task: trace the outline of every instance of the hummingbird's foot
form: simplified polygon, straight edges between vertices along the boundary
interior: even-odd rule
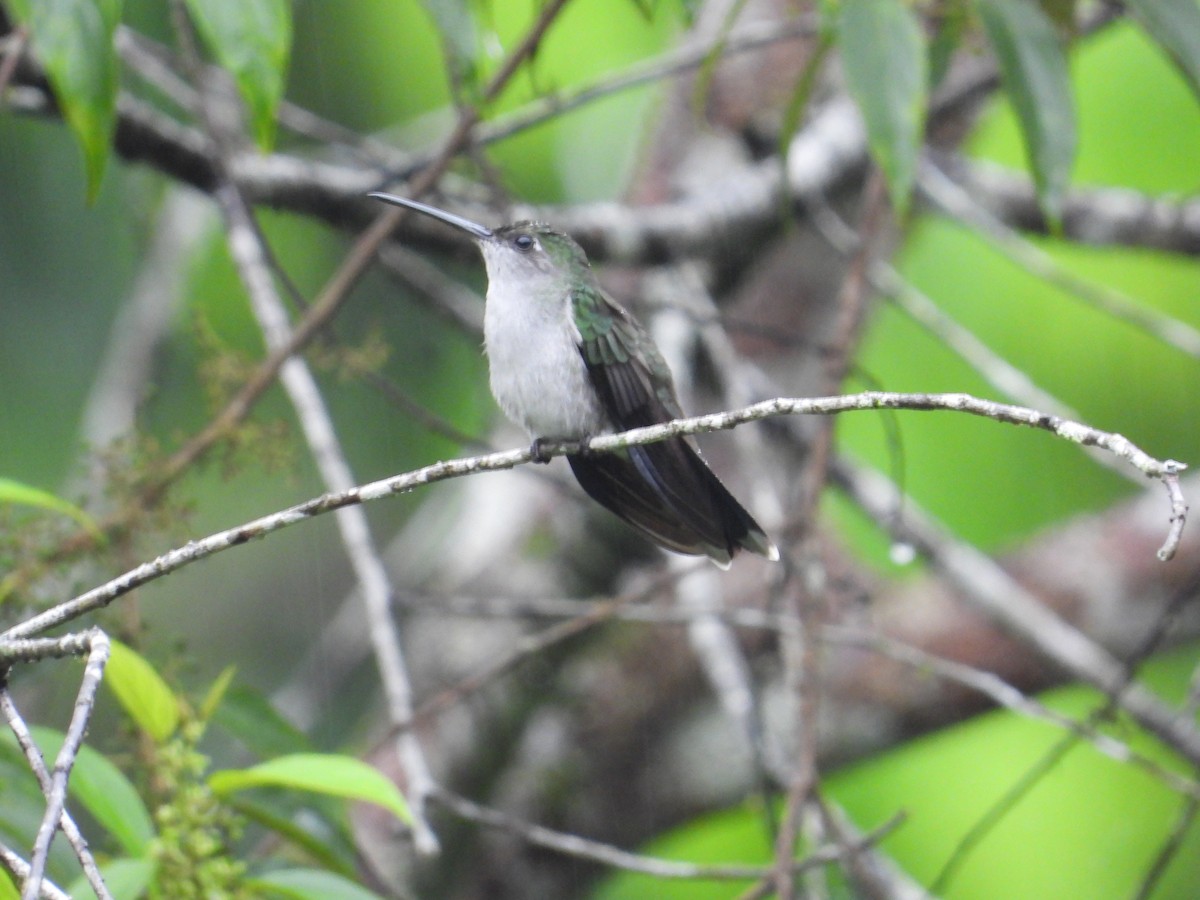
[[[546,449],[546,444],[555,444],[559,442],[547,438],[539,437],[534,439],[531,445],[530,450],[533,462],[539,464],[548,464],[552,458],[551,454]]]
[[[538,437],[533,440],[530,449],[533,462],[540,464],[548,464],[553,456],[548,447],[563,448],[568,456],[577,455],[590,455],[587,439],[578,440],[546,437]]]

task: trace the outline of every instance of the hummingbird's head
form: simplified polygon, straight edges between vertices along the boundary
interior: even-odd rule
[[[589,263],[583,250],[572,238],[542,223],[532,222],[518,222],[495,229],[490,238],[478,240],[488,272],[489,281],[516,279],[525,284],[531,285],[548,282],[565,283],[591,277]]]
[[[479,245],[485,261],[490,282],[501,283],[514,280],[535,291],[539,287],[556,288],[592,278],[590,267],[584,251],[572,238],[541,223],[525,221],[503,226],[494,230],[465,218],[425,204],[387,193],[373,192],[369,196],[394,205],[406,207],[450,225],[471,235]]]

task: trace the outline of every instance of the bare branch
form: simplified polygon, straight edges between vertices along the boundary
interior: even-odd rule
[[[29,36],[29,30],[27,25],[20,25],[0,42],[0,97],[4,96],[28,44]]]
[[[47,655],[57,657],[87,652],[88,656],[71,719],[51,773],[47,772],[40,750],[36,746],[5,685],[0,685],[0,709],[14,733],[46,798],[46,809],[35,838],[29,866],[22,889],[21,900],[35,900],[41,895],[45,870],[53,837],[61,827],[67,835],[97,895],[104,900],[111,899],[85,841],[65,810],[68,778],[83,739],[110,650],[109,638],[97,627],[62,640],[54,647],[48,642],[22,642],[28,651],[33,643],[41,644]]]
[[[590,451],[605,452],[677,436],[727,430],[743,423],[784,415],[826,415],[857,410],[896,409],[959,411],[1007,423],[1041,428],[1073,442],[1103,447],[1151,478],[1170,479],[1186,468],[1181,462],[1156,460],[1124,437],[1022,407],[985,401],[962,393],[942,394],[867,392],[857,394],[816,398],[777,398],[737,410],[689,418],[590,439],[586,446]],[[353,504],[378,500],[438,482],[480,472],[510,469],[533,460],[528,448],[448,460],[347,490],[321,496],[173,549],[87,592],[36,615],[0,634],[0,641],[32,636],[102,607],[131,590],[196,561],[308,519]],[[550,456],[582,451],[580,444],[543,445]]]
[[[843,462],[836,471],[837,480],[863,509],[885,523],[896,536],[916,547],[950,583],[960,591],[965,601],[1060,668],[1110,696],[1120,695],[1122,707],[1136,720],[1191,761],[1200,766],[1200,731],[1167,703],[1141,684],[1130,682],[1126,668],[1107,651],[1041,603],[990,557],[964,542],[955,541],[930,519],[909,503],[903,523],[887,518],[895,488],[878,473],[854,468]]]
[[[1141,247],[1194,256],[1200,253],[1200,199],[1155,198],[1129,188],[1102,187],[1098,188],[1077,188],[1068,192],[1063,203],[1061,235],[1084,244]],[[958,159],[951,163],[943,158],[942,163],[947,172],[970,197],[998,220],[1023,231],[1050,233],[1040,209],[1032,181],[1026,176],[983,162]]]
[[[864,647],[919,670],[929,672],[940,678],[962,685],[987,697],[997,705],[1027,718],[1048,723],[1090,743],[1099,752],[1116,761],[1134,765],[1144,770],[1184,797],[1200,800],[1200,783],[1167,768],[1114,737],[1099,730],[1094,724],[1059,713],[1032,697],[1025,694],[996,674],[940,657],[876,633],[868,633],[836,626],[825,626],[822,636],[840,645]]]
[[[1200,357],[1200,331],[1184,322],[1156,310],[1108,286],[1095,283],[1074,274],[993,215],[972,192],[956,183],[926,158],[919,169],[918,185],[923,194],[939,209],[981,234],[998,250],[1024,269],[1092,306],[1151,335],[1166,344],[1194,357]]]
[[[773,870],[763,866],[705,865],[654,858],[628,852],[617,847],[526,822],[496,810],[482,806],[444,789],[440,789],[434,797],[452,812],[465,819],[505,830],[534,845],[614,868],[666,878],[683,879],[740,880],[767,877]],[[795,862],[792,871],[799,873],[837,861],[845,851],[843,847],[834,845],[821,848]],[[855,842],[855,848],[861,850],[874,845],[902,823],[904,817],[901,813]]]

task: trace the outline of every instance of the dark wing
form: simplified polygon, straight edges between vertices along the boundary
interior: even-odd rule
[[[680,553],[707,556],[725,566],[740,546],[772,558],[777,554],[767,536],[722,484],[686,439],[678,437],[616,453],[568,457],[574,474],[590,496],[659,543]],[[669,369],[648,333],[629,314],[595,287],[581,289],[573,298],[575,320],[581,336],[580,350],[591,380],[617,431],[660,423],[681,416]]]

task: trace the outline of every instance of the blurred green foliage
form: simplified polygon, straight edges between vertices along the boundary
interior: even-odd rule
[[[1052,286],[1000,255],[978,236],[947,220],[926,216],[915,224],[896,261],[901,273],[994,350],[1075,409],[1089,425],[1124,434],[1154,456],[1200,462],[1200,392],[1187,387],[1200,383],[1200,363]],[[906,489],[957,534],[990,549],[1005,546],[1077,512],[1100,510],[1136,486],[1087,458],[1079,448],[1045,434],[956,415],[900,412],[896,417],[903,444],[902,470]],[[1079,182],[1187,194],[1200,185],[1200,109],[1179,74],[1136,28],[1119,25],[1081,45],[1072,66],[1080,123]],[[1045,237],[1034,243],[1069,271],[1200,328],[1200,307],[1193,301],[1200,265],[1193,259],[1142,250],[1077,245]],[[901,391],[964,391],[1006,400],[939,340],[886,302],[874,315],[857,362],[877,387]],[[1019,130],[1008,104],[1000,100],[981,123],[969,146],[975,155],[1017,168],[1025,165]],[[837,427],[841,447],[888,472],[895,461],[877,416],[843,415]],[[861,541],[871,529],[830,496],[828,505]]]

